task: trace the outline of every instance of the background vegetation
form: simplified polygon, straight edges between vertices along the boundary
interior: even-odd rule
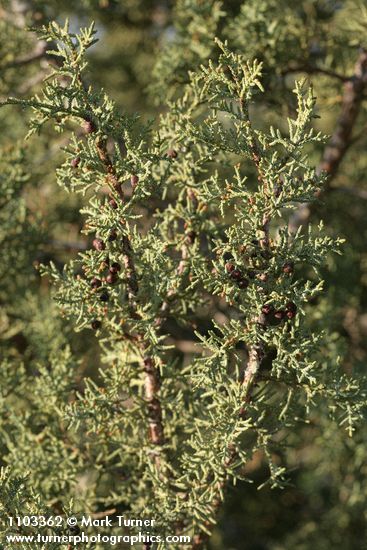
[[[95,20],[99,41],[88,50],[87,84],[106,90],[120,111],[132,115],[137,111],[144,122],[168,112],[167,102],[178,99],[190,73],[221,53],[213,38],[227,39],[230,49],[249,59],[263,61],[263,92],[252,111],[255,126],[263,130],[272,124],[282,128],[287,116],[295,116],[294,79],[304,77],[313,85],[318,118],[313,120],[314,129],[329,136],[326,143],[315,141],[306,146],[309,161],[330,175],[324,189],[313,206],[300,208],[290,222],[296,225],[324,220],[327,236],[345,239],[341,255],[331,255],[321,270],[326,293],[312,299],[304,323],[316,333],[327,327],[329,340],[320,353],[320,363],[339,364],[344,372],[359,379],[364,376],[367,346],[367,252],[366,180],[367,6],[363,0],[229,0],[225,2],[190,0],[172,2],[157,0],[86,0],[78,2],[0,0],[0,97],[26,98],[40,90],[43,79],[57,61],[26,27],[39,27],[53,19],[62,24],[67,16],[73,32]],[[0,441],[3,466],[11,466],[11,478],[4,476],[1,490],[4,513],[25,502],[36,510],[38,499],[51,510],[63,510],[75,493],[75,478],[86,502],[93,502],[95,486],[79,474],[83,457],[73,458],[74,441],[65,442],[64,419],[55,415],[54,387],[65,403],[70,399],[71,389],[85,392],[83,381],[87,376],[99,383],[101,362],[98,341],[90,329],[75,333],[73,321],[61,317],[55,305],[49,280],[40,277],[37,266],[52,261],[59,268],[88,247],[88,237],[80,233],[85,221],[79,210],[85,203],[84,196],[69,194],[56,184],[55,170],[65,161],[62,148],[68,144],[69,137],[47,125],[39,138],[24,142],[31,113],[18,107],[0,108],[0,220],[1,263],[0,267],[1,415]],[[366,428],[361,421],[351,438],[322,405],[311,410],[306,422],[299,423],[281,448],[271,456],[275,465],[287,462],[287,484],[281,487],[256,489],[269,477],[268,463],[262,452],[255,452],[242,474],[253,483],[241,482],[230,488],[210,542],[210,548],[256,550],[362,548],[366,547]],[[192,328],[171,324],[170,335],[180,361],[187,365],[195,354],[197,339]],[[204,328],[210,325],[212,311],[206,310],[194,321]],[[17,489],[27,471],[27,493]],[[254,167],[249,164],[243,175],[254,179]]]

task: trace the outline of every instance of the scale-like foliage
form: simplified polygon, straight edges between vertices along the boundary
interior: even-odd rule
[[[53,68],[40,93],[30,99],[10,98],[2,104],[17,104],[31,109],[29,137],[44,132],[49,122],[67,137],[63,163],[57,170],[57,182],[66,192],[80,195],[87,248],[61,268],[53,262],[40,270],[55,286],[54,297],[62,313],[78,331],[96,331],[102,364],[97,376],[83,370],[82,381],[78,377],[78,353],[60,338],[39,364],[33,357],[27,365],[16,359],[16,376],[10,374],[9,357],[5,356],[2,410],[19,394],[25,405],[7,415],[0,432],[5,462],[13,467],[9,478],[3,478],[2,506],[14,514],[22,497],[35,508],[67,509],[72,499],[74,512],[98,511],[112,505],[118,511],[156,519],[158,534],[186,533],[193,537],[194,547],[200,547],[211,533],[228,484],[247,478],[245,467],[260,450],[267,460],[271,487],[283,487],[287,482],[286,464],[277,461],[299,426],[309,422],[315,411],[328,407],[331,416],[351,434],[362,415],[366,397],[363,383],[346,376],[322,350],[329,345],[326,327],[315,334],[304,320],[323,288],[321,272],[331,254],[339,250],[342,240],[330,238],[321,224],[294,233],[288,226],[289,217],[300,203],[311,202],[326,180],[311,163],[307,149],[325,138],[313,128],[315,96],[304,81],[294,84],[296,112],[278,127],[261,128],[254,122],[253,111],[263,92],[261,63],[234,52],[218,40],[219,57],[192,71],[155,128],[119,110],[106,93],[86,84],[87,51],[95,42],[94,24],[76,34],[54,22],[40,31],[41,40],[52,43]],[[201,28],[204,5],[194,19],[192,31],[207,37],[197,55],[208,58],[213,25]],[[184,361],[174,343],[178,332],[186,330],[196,341],[195,350]],[[27,481],[40,497],[20,493],[22,472],[31,469]],[[217,3],[213,21],[223,16]],[[14,174],[8,195],[14,193]],[[201,315],[210,321],[200,324]]]

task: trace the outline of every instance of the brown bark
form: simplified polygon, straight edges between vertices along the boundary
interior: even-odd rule
[[[351,143],[353,129],[359,114],[367,85],[367,51],[363,50],[360,54],[356,64],[353,76],[345,81],[341,110],[335,129],[330,140],[325,149],[321,160],[317,169],[317,173],[325,172],[329,175],[326,190],[330,189],[330,183],[337,173],[339,167]],[[307,222],[311,214],[311,210],[309,204],[301,204],[298,209],[294,212],[289,221],[289,232],[293,234],[303,225]]]
[[[141,333],[136,341],[143,358],[142,362],[144,374],[144,387],[145,399],[147,404],[148,420],[148,433],[150,442],[156,446],[162,446],[164,443],[164,430],[162,418],[162,408],[158,396],[160,388],[160,377],[158,368],[155,365],[154,358],[146,354],[146,350],[149,345],[144,340]],[[138,279],[135,266],[132,247],[129,238],[125,235],[122,239],[122,251],[127,283],[128,296],[131,308],[131,312],[134,317],[138,317],[136,310],[135,298],[139,290]],[[96,145],[99,157],[106,168],[110,184],[115,191],[119,194],[121,199],[124,198],[119,179],[112,161],[107,151],[107,145],[105,140],[97,140]],[[158,467],[160,464],[160,457],[154,452],[154,462]]]
[[[152,357],[145,357],[144,360],[145,384],[145,398],[147,402],[148,408],[149,438],[154,445],[163,445],[164,441],[164,432],[162,418],[162,411],[159,399],[157,397],[160,387],[160,381],[159,372],[155,365]]]
[[[249,356],[243,379],[244,391],[244,402],[240,413],[241,417],[245,415],[246,405],[250,401],[253,388],[261,365],[262,351],[261,347],[255,345],[249,349]],[[234,444],[228,447],[228,455],[223,464],[225,475],[221,482],[219,484],[217,494],[212,503],[212,508],[215,515],[218,512],[222,503],[221,494],[227,483],[228,479],[226,472],[236,458],[237,454]],[[209,535],[203,531],[193,537],[192,546],[192,550],[201,550],[209,539]],[[213,527],[212,523],[206,522],[206,528],[210,531]]]
[[[262,343],[258,342],[249,347],[248,352],[248,359],[243,378],[242,383],[244,387],[244,400],[239,414],[240,418],[245,418],[247,405],[250,401],[253,388],[259,372],[264,351]],[[234,444],[230,444],[227,449],[228,455],[223,464],[224,476],[222,480],[219,484],[217,494],[212,503],[212,508],[215,515],[218,511],[222,503],[221,495],[228,481],[229,476],[227,471],[236,458],[237,452]],[[263,188],[265,192],[267,188],[267,182],[262,171],[261,164],[261,151],[253,130],[249,144],[252,159],[256,168],[259,183]],[[268,250],[270,246],[269,231],[270,217],[265,215],[262,221],[262,228],[263,236],[260,242],[262,247]],[[202,531],[193,537],[192,550],[201,550],[209,538],[208,533]],[[241,99],[240,104],[241,112],[249,119],[247,108]],[[262,314],[260,317],[253,318],[254,323],[264,326],[264,320]],[[207,522],[206,527],[211,533],[213,527],[212,523]]]

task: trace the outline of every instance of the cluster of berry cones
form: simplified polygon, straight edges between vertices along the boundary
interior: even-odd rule
[[[285,307],[276,309],[272,304],[264,304],[262,307],[261,312],[265,317],[266,320],[269,321],[273,320],[282,321],[286,319],[292,320],[296,316],[297,310],[297,305],[290,301],[285,304]]]

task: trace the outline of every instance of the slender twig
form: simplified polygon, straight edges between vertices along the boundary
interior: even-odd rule
[[[144,381],[145,397],[148,411],[149,439],[154,446],[161,447],[164,443],[164,432],[162,416],[162,407],[158,396],[160,388],[160,377],[159,370],[153,357],[147,352],[149,345],[144,339],[143,333],[139,333],[137,342],[142,358],[142,364],[145,377]],[[134,255],[130,240],[128,236],[124,235],[122,241],[123,262],[124,262],[127,281],[128,296],[132,313],[135,318],[140,318],[136,309],[135,300],[139,290],[138,279],[134,261]],[[96,139],[96,146],[99,157],[106,169],[108,176],[108,183],[112,188],[123,199],[124,197],[119,178],[112,161],[108,153],[106,140],[102,139]],[[152,454],[156,465],[160,467],[160,456],[156,449]]]
[[[144,359],[144,367],[146,375],[145,382],[145,393],[149,408],[149,423],[150,437],[153,443],[161,446],[164,442],[164,435],[162,419],[162,410],[159,402],[156,397],[158,391],[160,386],[159,370],[154,366],[154,361],[152,357],[146,356]],[[167,297],[163,302],[153,325],[157,328],[161,326],[168,313],[173,300],[179,296],[179,288],[174,289],[172,287],[167,293]],[[185,238],[181,253],[181,260],[177,268],[177,275],[183,275],[189,255],[189,248],[193,243],[195,239],[195,235],[193,232]],[[192,204],[195,211],[198,206],[196,195],[192,190],[187,190],[187,198]]]
[[[242,383],[244,389],[243,393],[244,399],[244,404],[241,410],[240,416],[244,416],[245,410],[245,405],[250,401],[253,388],[256,381],[261,364],[262,354],[262,350],[260,346],[252,346],[249,351],[249,356]],[[216,495],[211,504],[212,509],[215,515],[218,512],[222,503],[222,498],[223,490],[226,486],[229,479],[229,469],[234,462],[237,456],[237,451],[234,444],[229,444],[227,451],[227,456],[223,464],[223,468],[224,474],[223,479],[219,482]],[[192,546],[192,550],[201,550],[209,538],[213,527],[212,522],[205,522],[206,532],[202,531],[193,537]]]
[[[242,384],[243,393],[242,391],[243,400],[239,415],[239,419],[245,417],[247,405],[251,400],[252,393],[260,368],[262,359],[264,355],[264,345],[260,342],[256,342],[249,347],[248,352],[248,358],[243,377]],[[248,109],[246,103],[240,97],[240,108],[243,118],[248,122],[249,134],[248,145],[250,149],[251,157],[255,165],[258,177],[258,182],[263,188],[266,196],[267,183],[261,167],[261,149],[251,125]],[[234,443],[230,443],[227,448],[227,456],[223,464],[223,479],[219,482],[217,492],[212,502],[212,509],[215,515],[221,506],[223,490],[225,488],[230,477],[230,473],[229,469],[237,457],[237,451]],[[192,550],[201,550],[210,536],[213,526],[212,522],[205,523],[206,531],[202,531],[193,537]],[[269,249],[270,245],[269,233],[270,217],[265,215],[262,221],[262,225],[263,237],[260,242],[263,248]],[[263,315],[258,316],[252,320],[263,328],[265,324]]]

